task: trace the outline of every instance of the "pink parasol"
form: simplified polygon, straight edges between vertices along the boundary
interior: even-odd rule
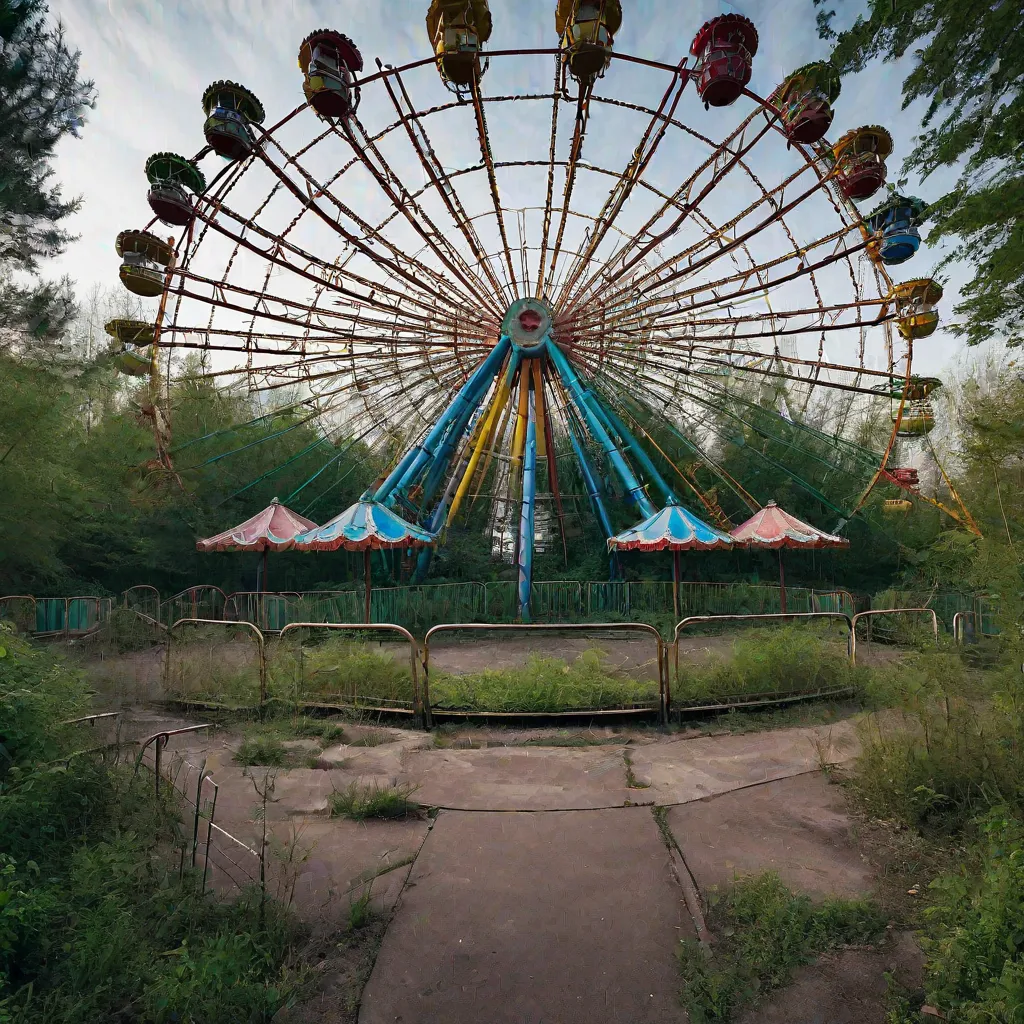
[[[276,497],[269,506],[246,521],[215,536],[197,541],[196,550],[203,552],[243,551],[263,553],[263,588],[266,592],[266,563],[268,550],[284,550],[291,546],[297,535],[318,528],[316,524],[281,504]]]
[[[786,610],[785,581],[782,554],[783,548],[812,549],[849,547],[849,540],[820,530],[788,513],[774,501],[770,502],[752,517],[731,531],[731,535],[736,541],[755,547],[778,550],[781,594],[781,609],[784,614]]]

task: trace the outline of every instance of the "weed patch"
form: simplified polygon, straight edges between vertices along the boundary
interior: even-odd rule
[[[531,656],[524,667],[485,671],[473,674],[431,676],[431,704],[439,710],[482,711],[513,713],[552,713],[654,705],[658,697],[657,681],[640,681],[612,674],[607,669],[603,652],[588,649],[571,663],[555,658]]]
[[[409,785],[380,786],[376,784],[364,786],[354,783],[343,790],[335,791],[330,796],[329,803],[332,817],[343,817],[354,820],[402,818],[419,808],[410,798],[417,788]]]
[[[878,908],[868,901],[850,901],[832,898],[818,904],[787,889],[775,874],[766,874],[738,882],[722,892],[712,891],[710,899],[709,928],[720,938],[713,951],[696,940],[684,939],[679,952],[684,981],[683,1002],[693,1024],[730,1020],[735,1011],[760,995],[784,985],[797,967],[808,963],[827,950],[845,945],[869,943],[879,938],[887,922]]]
[[[808,629],[795,627],[753,630],[736,641],[728,659],[717,657],[706,663],[681,665],[673,699],[681,703],[698,704],[752,695],[829,692],[858,688],[866,672],[850,666],[844,645]]]

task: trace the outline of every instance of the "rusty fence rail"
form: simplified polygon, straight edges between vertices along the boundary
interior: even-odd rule
[[[903,616],[930,616],[934,639],[937,644],[939,637],[938,616],[933,608],[918,607],[914,608],[881,609],[869,610],[858,613],[852,617],[849,641],[849,655],[851,664],[856,664],[856,648],[857,644],[856,627],[860,620],[868,620],[868,625],[873,617],[898,615]]]
[[[153,772],[155,792],[158,796],[162,779],[191,812],[191,820],[181,832],[177,842],[180,848],[179,875],[183,873],[186,863],[194,870],[202,858],[202,887],[206,891],[211,865],[219,869],[238,889],[259,881],[262,855],[216,823],[215,818],[220,787],[206,767],[207,761],[204,756],[198,765],[178,751],[172,753],[169,765],[164,760],[163,753],[170,738],[215,728],[212,724],[204,723],[191,726],[161,731],[141,740],[134,764],[136,774],[143,765]],[[153,748],[152,765],[146,759],[146,752]]]
[[[676,683],[680,681],[679,658],[680,640],[684,632],[692,626],[706,623],[765,621],[781,624],[809,620],[839,621],[846,625],[849,639],[853,634],[853,619],[843,612],[820,611],[801,613],[768,613],[741,615],[688,616],[675,625],[672,644],[674,673]],[[838,691],[834,690],[827,693],[820,691],[805,694],[801,692],[783,693],[749,694],[750,700],[725,704],[716,702],[698,707],[690,706],[686,710],[720,710],[724,707],[743,706],[754,706],[780,703],[800,697],[841,695],[848,692],[845,688]],[[671,707],[671,693],[667,692],[667,703]],[[848,638],[848,652],[852,649]]]
[[[258,663],[259,707],[265,706],[267,696],[267,671],[265,638],[263,632],[254,624],[242,621],[226,621],[218,619],[184,618],[176,620],[168,629],[168,648],[164,661],[163,683],[166,691],[171,693],[170,682],[172,659],[172,651],[175,640],[176,632],[180,627],[188,625],[217,627],[229,630],[245,630],[256,640]]]
[[[426,720],[430,721],[432,710],[429,686],[431,641],[441,634],[459,632],[485,632],[534,634],[548,632],[591,633],[626,632],[641,633],[654,637],[658,675],[658,699],[656,708],[602,709],[583,709],[557,713],[539,712],[457,712],[469,715],[492,716],[498,714],[510,717],[552,717],[607,713],[621,714],[630,711],[657,711],[662,722],[668,722],[667,654],[665,644],[658,630],[650,624],[639,622],[612,623],[456,623],[440,624],[429,629],[424,638],[422,659],[423,669],[423,684],[422,689]],[[456,712],[443,711],[447,714]]]
[[[391,623],[300,623],[289,623],[281,630],[280,641],[285,641],[289,635],[303,630],[362,635],[377,633],[387,633],[396,635],[409,646],[412,695],[411,709],[396,702],[390,702],[385,706],[372,706],[370,702],[376,699],[371,695],[360,695],[353,689],[351,700],[338,704],[324,703],[323,706],[351,707],[361,710],[402,713],[413,713],[427,729],[431,724],[429,704],[423,700],[419,683],[418,666],[420,653],[418,644],[412,634],[402,626]],[[300,680],[302,677],[302,646],[300,638],[299,648],[300,656]],[[377,698],[377,703],[382,704],[386,699]],[[313,706],[310,702],[302,701],[305,706]]]

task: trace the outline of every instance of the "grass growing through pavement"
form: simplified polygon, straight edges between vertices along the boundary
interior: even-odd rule
[[[525,666],[463,675],[440,675],[431,677],[430,696],[432,706],[439,710],[550,713],[654,704],[658,699],[657,681],[641,681],[612,674],[606,667],[604,653],[598,650],[587,650],[571,663],[556,658],[531,656]]]
[[[404,817],[419,807],[410,798],[417,788],[407,784],[380,786],[375,783],[365,787],[353,782],[347,789],[334,791],[329,798],[329,804],[332,817],[343,817],[353,820],[380,819],[391,819]]]
[[[716,657],[704,664],[680,664],[680,677],[674,685],[673,701],[698,704],[737,696],[803,692],[826,692],[859,686],[864,676],[862,671],[850,666],[845,645],[804,627],[793,626],[774,629],[759,629],[748,632],[735,642],[729,658]]]
[[[918,654],[898,673],[877,676],[872,695],[877,704],[901,709],[863,730],[864,749],[849,785],[869,815],[898,825],[926,851],[918,877],[934,879],[922,890],[923,914],[921,944],[926,955],[925,999],[950,1021],[965,1024],[1024,1021],[1024,779],[1024,646],[1013,634],[1001,649],[1001,662],[989,672],[973,672],[954,650]],[[920,1018],[916,1013],[900,1016],[893,1011],[890,1024],[907,1024]],[[945,868],[938,873],[928,870],[936,859]]]
[[[247,729],[244,739],[233,756],[235,763],[245,766],[259,766],[283,768],[306,767],[317,767],[318,758],[326,747],[346,741],[346,733],[339,723],[328,720],[297,716],[288,718],[278,718],[252,725]],[[316,749],[301,750],[285,747],[284,740],[307,739],[315,742]]]
[[[712,950],[693,939],[682,940],[680,958],[684,982],[682,998],[692,1024],[729,1021],[737,1010],[758,996],[784,985],[797,967],[812,962],[821,953],[843,945],[868,943],[882,935],[887,919],[875,905],[867,901],[830,898],[817,905],[809,897],[789,891],[775,874],[770,873],[739,881],[723,891],[711,891],[709,929],[719,938]]]

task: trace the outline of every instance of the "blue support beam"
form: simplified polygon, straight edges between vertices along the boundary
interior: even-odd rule
[[[462,387],[420,444],[410,449],[374,494],[374,501],[387,502],[396,490],[406,491],[415,483],[438,452],[447,434],[459,421],[463,421],[463,431],[493,381],[510,350],[511,341],[504,335]]]
[[[535,396],[532,389],[529,394],[527,429],[523,463],[522,486],[522,502],[519,537],[519,578],[518,587],[520,619],[527,624],[531,619],[532,565],[534,546],[537,444]]]
[[[553,364],[590,433],[602,446],[628,494],[637,505],[644,518],[655,514],[658,510],[649,498],[606,426],[595,397],[579,378],[560,349],[548,338],[547,350]]]

